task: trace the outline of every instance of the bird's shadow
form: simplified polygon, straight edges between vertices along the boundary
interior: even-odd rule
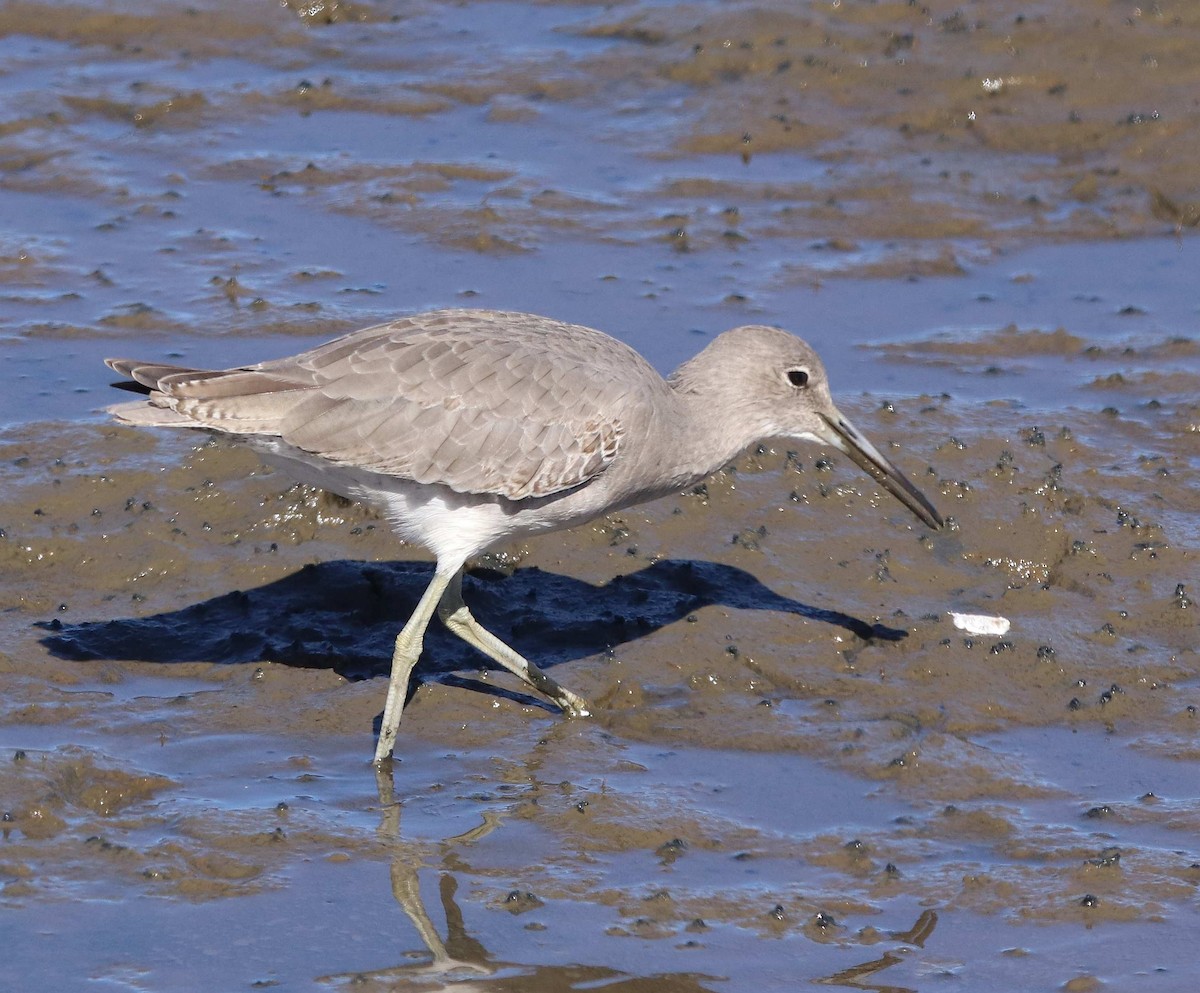
[[[427,563],[337,560],[306,566],[284,578],[252,590],[236,590],[178,610],[148,616],[70,623],[56,619],[36,624],[47,632],[40,642],[56,657],[72,660],[132,660],[165,663],[199,662],[234,663],[269,661],[307,668],[328,668],[353,681],[387,673],[395,638],[433,574]],[[907,632],[777,595],[743,569],[706,561],[662,560],[599,586],[530,566],[503,577],[492,574],[467,575],[463,596],[481,623],[545,668],[637,639],[709,605],[778,611],[839,626],[863,641],[899,641]],[[458,670],[477,667],[487,661],[436,623],[429,626],[419,676],[442,678]]]

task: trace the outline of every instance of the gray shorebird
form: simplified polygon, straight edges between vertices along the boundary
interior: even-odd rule
[[[478,623],[461,598],[465,561],[502,543],[587,522],[603,514],[680,491],[704,479],[754,443],[776,439],[815,441],[843,452],[930,528],[941,528],[944,520],[923,493],[834,406],[822,362],[807,342],[776,328],[750,325],[724,332],[665,379],[631,347],[599,331],[529,314],[474,310],[443,310],[411,316],[349,334],[295,356],[227,370],[200,370],[138,360],[108,359],[107,365],[133,382],[116,384],[145,394],[145,399],[108,408],[120,420],[133,425],[201,428],[237,436],[298,480],[364,502],[383,512],[401,538],[423,545],[436,555],[435,574],[397,640],[375,761],[391,756],[412,671],[419,658],[426,629],[435,611],[449,629],[575,717],[589,714],[588,705]]]

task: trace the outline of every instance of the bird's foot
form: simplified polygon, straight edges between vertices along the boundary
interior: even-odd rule
[[[592,710],[584,699],[564,688],[561,688],[561,696],[555,701],[560,707],[567,718],[586,718],[592,716]]]

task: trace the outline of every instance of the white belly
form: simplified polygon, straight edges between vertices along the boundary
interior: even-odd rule
[[[428,548],[439,559],[463,561],[510,539],[572,526],[595,515],[594,500],[580,490],[540,499],[513,501],[497,496],[458,493],[443,485],[416,483],[402,478],[369,472],[355,467],[342,466],[311,455],[275,439],[247,439],[266,461],[281,468],[294,479],[367,504],[384,515],[401,538]]]

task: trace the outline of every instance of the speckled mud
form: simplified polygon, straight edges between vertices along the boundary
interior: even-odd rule
[[[540,4],[9,5],[0,13],[0,624],[0,987],[26,990],[407,989],[694,991],[805,989],[1191,989],[1200,879],[1200,307],[1196,169],[1199,20],[1193,6],[1070,3]],[[477,564],[465,592],[482,621],[595,704],[593,719],[567,721],[439,629],[431,630],[391,777],[377,781],[369,762],[392,640],[429,578],[430,560],[360,509],[296,485],[228,440],[118,428],[95,412],[110,398],[100,356],[122,352],[218,365],[269,357],[400,311],[447,304],[524,308],[603,327],[641,348],[664,372],[723,328],[753,320],[803,332],[827,358],[840,404],[954,520],[930,534],[843,459],[815,449],[753,451],[694,491],[510,549]],[[949,611],[1007,617],[1004,636],[967,635]]]

